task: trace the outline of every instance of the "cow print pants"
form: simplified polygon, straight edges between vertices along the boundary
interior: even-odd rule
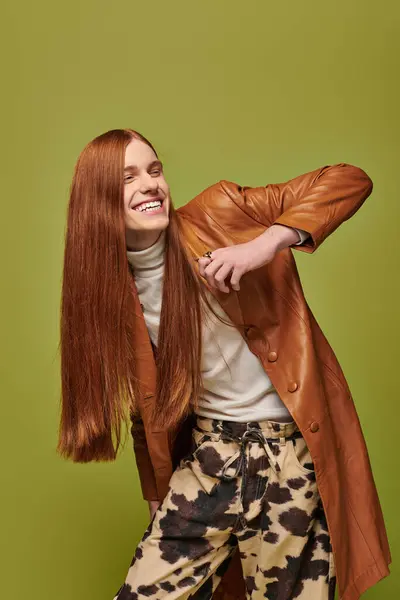
[[[169,489],[136,549],[125,581],[113,600],[143,600],[180,599],[207,600],[211,598],[228,566],[234,552],[239,551],[248,600],[334,600],[336,581],[334,559],[326,519],[317,486],[314,468],[308,448],[295,422],[283,423],[264,421],[240,423],[197,416],[190,455],[183,458],[170,479]]]

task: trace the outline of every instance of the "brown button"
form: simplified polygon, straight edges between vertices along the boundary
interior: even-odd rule
[[[298,385],[295,381],[291,381],[288,387],[288,389],[291,393],[292,392],[296,391],[298,387]]]
[[[142,311],[144,311],[144,305],[142,303],[140,304]]]
[[[310,431],[313,432],[313,433],[318,431],[319,430],[319,426],[318,422],[312,422],[310,426]]]
[[[268,353],[268,360],[271,362],[273,362],[277,360],[277,353],[274,351],[272,351]]]

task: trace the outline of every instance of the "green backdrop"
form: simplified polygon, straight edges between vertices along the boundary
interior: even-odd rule
[[[145,133],[160,151],[176,206],[183,204],[205,187],[224,177],[248,186],[282,181],[327,164],[349,162],[365,169],[374,181],[374,192],[357,214],[336,231],[314,255],[294,252],[309,303],[339,359],[353,393],[365,435],[389,533],[393,556],[392,575],[366,593],[365,599],[399,599],[398,557],[399,551],[398,405],[399,343],[399,166],[399,5],[395,2],[293,2],[217,0],[162,2],[71,0],[65,3],[42,1],[10,4],[3,7],[2,127],[1,328],[2,504],[0,597],[10,600],[110,600],[124,580],[133,552],[148,521],[148,507],[142,499],[130,442],[114,464],[73,465],[57,457],[55,451],[59,413],[58,323],[65,217],[72,171],[79,152],[90,139],[111,128],[129,126]]]

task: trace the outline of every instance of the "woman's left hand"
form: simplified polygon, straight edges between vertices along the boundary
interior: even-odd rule
[[[245,243],[217,249],[211,253],[211,259],[207,257],[200,257],[198,260],[200,275],[206,279],[209,285],[227,293],[231,290],[225,282],[225,278],[231,277],[229,282],[233,290],[238,291],[240,287],[239,283],[242,276],[246,273],[256,269],[272,261],[278,249],[276,244],[271,239],[266,240],[262,235],[263,239],[257,238]]]

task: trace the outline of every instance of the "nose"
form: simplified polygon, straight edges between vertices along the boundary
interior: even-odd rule
[[[142,176],[141,181],[141,187],[140,191],[143,193],[147,192],[145,191],[150,191],[157,190],[158,186],[158,183],[155,178],[152,177],[151,174],[147,173]]]

